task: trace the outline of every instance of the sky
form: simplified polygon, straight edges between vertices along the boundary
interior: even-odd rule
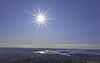
[[[21,47],[44,48],[80,48],[85,48],[96,49],[100,49],[100,0],[0,0],[0,47]],[[37,32],[37,24],[35,27],[35,23],[33,23],[31,22],[35,20],[33,19],[32,18],[36,17],[32,15],[32,13],[36,15],[36,10],[38,13],[38,10],[46,12],[47,11],[48,11],[46,15],[48,15],[48,19],[49,18],[51,19],[46,21],[50,23],[46,23],[48,29],[44,26],[40,26]]]

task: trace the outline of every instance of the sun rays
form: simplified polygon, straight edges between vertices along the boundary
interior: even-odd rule
[[[37,32],[39,28],[42,27],[46,27],[44,28],[48,29],[47,24],[49,24],[48,20],[50,20],[50,18],[48,18],[48,13],[47,15],[48,11],[48,10],[44,12],[45,11],[40,11],[39,8],[37,12],[36,10],[35,13],[30,12],[28,11],[32,16],[33,14],[33,18],[31,19],[33,19],[32,23],[34,23],[34,26],[37,26]]]

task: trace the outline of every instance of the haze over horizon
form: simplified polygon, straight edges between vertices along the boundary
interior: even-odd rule
[[[42,48],[66,48],[91,49],[100,49],[100,0],[0,0],[0,47],[17,47]],[[37,29],[38,25],[34,26],[35,24],[36,23],[32,23],[34,16],[31,14],[36,14],[35,10],[37,13],[39,8],[42,13],[42,11],[46,12],[48,10],[47,14],[50,19],[46,21],[50,23],[44,23],[47,25],[48,29],[43,25],[43,26],[44,27],[40,26],[37,32]],[[31,13],[29,13],[30,11]]]

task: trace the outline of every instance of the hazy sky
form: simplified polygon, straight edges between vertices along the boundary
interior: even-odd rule
[[[35,44],[40,44],[36,46],[39,47],[39,45],[44,44],[46,45],[45,46],[43,45],[40,47],[44,46],[42,47],[56,47],[56,46],[60,48],[61,46],[62,48],[64,43],[67,47],[64,46],[64,48],[66,48],[71,45],[72,47],[74,43],[76,48],[77,46],[78,48],[86,44],[90,46],[90,48],[100,48],[100,12],[100,0],[0,0],[0,46],[2,47],[9,46],[9,43],[11,47],[12,46],[15,44],[21,44],[22,46],[26,44],[31,47],[33,43],[33,47],[37,45]],[[38,9],[46,11],[47,10],[49,10],[47,14],[48,15],[50,15],[47,17],[52,19],[50,20],[46,20],[51,24],[46,23],[46,26],[47,24],[49,30],[47,30],[43,25],[43,28],[40,27],[38,31],[35,30],[37,30],[37,26],[34,26],[35,23],[31,23],[33,20],[34,16],[27,12],[28,11],[33,12],[31,13],[36,14],[35,11],[35,10],[38,11]],[[47,45],[46,44],[49,44],[49,46]],[[86,47],[85,45],[83,48]],[[59,44],[60,46],[57,45]],[[52,46],[50,45],[54,45]]]

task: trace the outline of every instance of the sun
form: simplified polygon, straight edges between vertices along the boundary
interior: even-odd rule
[[[36,10],[34,10],[34,13],[27,10],[26,11],[32,15],[34,15],[32,17],[33,21],[30,22],[35,24],[32,25],[37,26],[37,31],[41,26],[42,28],[45,27],[49,32],[48,26],[47,28],[47,24],[51,24],[47,21],[50,21],[52,19],[48,17],[50,16],[48,13],[49,10],[45,10],[47,11],[43,10],[41,12],[39,8],[36,12]]]
[[[43,27],[43,26],[48,29],[47,24],[48,23],[49,25],[49,22],[47,22],[51,19],[47,17],[49,17],[48,13],[48,9],[47,11],[43,11],[37,10],[39,11],[35,11],[35,13],[29,12],[32,16],[33,14],[33,19],[32,23],[34,23],[35,27],[36,25],[38,30],[40,26]]]
[[[45,17],[43,15],[39,15],[37,18],[37,21],[40,22],[44,22],[45,21]]]

